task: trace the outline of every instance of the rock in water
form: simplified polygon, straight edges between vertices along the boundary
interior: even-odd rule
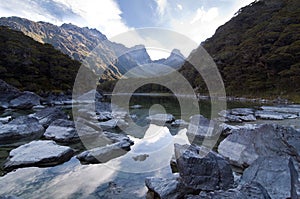
[[[151,115],[146,118],[148,120],[152,123],[155,124],[160,125],[164,125],[166,123],[172,123],[175,119],[173,115],[171,114],[153,114],[155,115]]]
[[[40,125],[37,119],[28,117],[29,116],[21,116],[6,124],[0,125],[0,144],[8,144],[21,141],[26,141],[36,139],[41,137],[44,131],[44,129],[42,125]]]
[[[233,184],[234,180],[231,167],[221,156],[217,154],[212,151],[210,151],[203,147],[199,147],[192,145],[183,145],[175,144],[175,156],[177,161],[177,165],[180,175],[182,181],[185,187],[192,189],[196,191],[204,190],[209,191],[221,189],[224,190],[229,189]]]
[[[31,115],[30,116],[38,119],[40,124],[41,124],[46,128],[54,121],[58,119],[68,119],[68,117],[60,108],[54,107],[51,107],[44,109]]]
[[[240,129],[232,130],[230,135],[224,140],[220,144],[218,148],[218,152],[222,155],[229,158],[230,162],[235,165],[241,167],[246,167],[252,164],[258,157],[265,156],[291,156],[295,157],[299,159],[300,145],[300,136],[299,132],[294,129],[290,127],[285,127],[277,125],[269,124],[265,124],[253,129],[242,128]]]
[[[235,189],[230,189],[226,191],[217,191],[209,193],[202,192],[200,195],[196,196],[189,196],[185,198],[190,199],[271,199],[271,198],[268,193],[263,186],[256,182],[252,182],[250,183],[246,183],[239,187]]]
[[[27,144],[21,146],[11,151],[7,160],[4,164],[4,169],[9,171],[17,168],[35,166],[50,166],[59,164],[64,162],[70,159],[74,152],[70,147],[57,145],[54,141],[44,141],[38,140],[40,141],[33,141]]]
[[[187,135],[191,143],[196,143],[200,145],[200,144],[211,148],[215,145],[222,131],[222,129],[218,122],[214,120],[210,120],[201,115],[195,115],[190,118],[190,122],[187,131]]]
[[[51,139],[55,141],[62,142],[76,142],[80,139],[76,131],[74,122],[72,121],[67,120],[63,119],[58,119],[51,123],[49,127],[47,128],[45,134],[44,132],[44,137],[48,139]]]
[[[35,106],[40,105],[40,103],[41,97],[37,95],[36,94],[31,92],[25,91],[18,97],[10,101],[9,106],[10,108],[21,109],[30,109]]]
[[[267,190],[270,195],[272,199],[276,199],[289,198],[291,195],[291,175],[289,165],[289,157],[278,157],[274,156],[272,157],[260,157],[252,163],[252,165],[244,171],[242,178],[243,181],[248,182],[254,181],[259,183]]]
[[[99,147],[86,151],[82,152],[81,154],[77,155],[77,157],[81,162],[86,163],[96,164],[99,163],[104,163],[110,160],[123,155],[127,153],[130,149],[130,147],[132,144],[132,142],[129,142],[125,140],[119,142],[105,146],[101,147]]]

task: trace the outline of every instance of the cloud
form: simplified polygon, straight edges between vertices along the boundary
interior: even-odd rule
[[[177,8],[180,10],[183,10],[183,6],[181,4],[177,4]]]
[[[207,11],[205,11],[203,7],[198,9],[197,10],[197,11],[195,16],[190,23],[193,24],[198,21],[200,20],[202,22],[210,22],[214,20],[214,19],[218,17],[219,13],[218,12],[218,8],[215,7],[211,8]]]
[[[158,7],[158,12],[160,15],[164,15],[165,13],[165,11],[167,7],[167,0],[156,0],[157,6],[158,6],[157,9]]]
[[[79,26],[87,26],[92,28],[96,28],[108,36],[113,36],[129,29],[123,21],[120,15],[123,14],[122,13],[116,2],[112,0],[100,0],[102,1],[88,0],[83,1],[81,0],[13,0],[15,1],[7,0],[0,0],[0,10],[1,16],[17,16],[27,18],[34,21],[44,21],[60,25],[63,23],[72,23]]]

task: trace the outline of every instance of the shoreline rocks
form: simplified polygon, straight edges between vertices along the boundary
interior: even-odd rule
[[[10,152],[7,160],[4,164],[4,169],[8,171],[18,168],[34,166],[51,166],[59,164],[64,162],[68,160],[73,156],[74,152],[70,147],[57,145],[54,141],[44,141],[40,140],[38,141],[33,141],[27,144],[19,146],[18,148],[14,149]]]
[[[218,148],[218,152],[225,157],[227,157],[232,164],[239,167],[246,167],[252,164],[257,158],[265,156],[283,156],[294,157],[300,161],[300,149],[299,145],[300,141],[300,136],[299,132],[294,129],[290,127],[285,127],[277,125],[271,124],[263,124],[254,129],[240,129],[232,130],[230,135],[221,142]]]
[[[23,141],[22,142],[40,138],[44,132],[44,130],[43,126],[39,123],[37,119],[26,116],[21,116],[6,124],[0,125],[0,144],[9,144]]]
[[[67,120],[63,119],[58,119],[51,123],[44,133],[44,137],[47,139],[51,139],[58,142],[76,142],[80,140],[80,139],[76,131],[74,122],[72,121]]]

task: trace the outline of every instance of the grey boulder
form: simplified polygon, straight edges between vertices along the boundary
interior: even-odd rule
[[[252,165],[244,171],[242,178],[243,181],[248,182],[254,181],[259,183],[267,190],[270,195],[272,199],[276,199],[289,198],[291,195],[291,185],[292,179],[289,164],[289,158],[285,157],[280,157],[272,156],[274,157],[260,157],[252,163]]]
[[[40,105],[40,103],[41,97],[32,92],[25,91],[19,96],[10,101],[9,106],[10,108],[19,109],[30,109],[35,106]]]
[[[18,148],[14,149],[10,152],[7,160],[4,164],[4,169],[9,171],[17,168],[35,166],[50,166],[59,164],[64,162],[70,159],[74,152],[70,147],[57,145],[54,141],[44,141],[38,140],[40,141],[33,141],[27,144],[19,146]]]
[[[230,163],[240,167],[246,167],[252,164],[258,157],[265,156],[291,156],[299,159],[300,145],[300,136],[299,132],[294,129],[290,127],[285,127],[273,124],[265,124],[258,127],[259,128],[250,129],[244,128],[240,129],[232,130],[230,135],[225,139],[221,142],[218,148],[218,152],[225,157],[229,159]]]
[[[49,127],[46,130],[44,134],[44,137],[48,139],[51,139],[55,141],[62,142],[76,142],[80,139],[76,131],[74,122],[72,121],[67,120],[63,119],[58,119],[51,123]]]
[[[16,142],[25,141],[36,139],[40,138],[44,132],[44,129],[42,125],[40,125],[37,119],[28,117],[29,116],[21,116],[11,121],[7,124],[0,125],[0,144],[8,144]]]
[[[249,182],[251,183],[246,183],[234,189],[230,189],[226,191],[218,191],[207,193],[203,192],[196,196],[189,196],[185,198],[188,199],[271,199],[271,198],[268,193],[263,186],[256,182]]]
[[[55,107],[48,107],[50,108],[46,108],[35,113],[30,115],[30,116],[35,118],[39,120],[39,123],[43,125],[46,128],[54,121],[58,119],[68,119],[68,117],[65,112],[63,112],[61,108]]]
[[[175,144],[175,155],[177,163],[177,167],[182,181],[185,186],[190,189],[197,191],[203,190],[210,191],[219,189],[224,190],[231,188],[233,184],[234,180],[232,170],[229,164],[219,155],[214,152],[207,149],[203,147],[199,147],[192,145],[183,145]]]

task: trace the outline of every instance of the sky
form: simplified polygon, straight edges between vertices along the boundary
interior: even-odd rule
[[[59,25],[66,23],[72,23],[81,27],[96,28],[110,39],[122,33],[140,28],[152,27],[168,29],[184,35],[198,44],[213,35],[218,27],[230,20],[238,10],[254,1],[255,0],[0,0],[0,17],[19,16],[35,21],[44,21]]]

